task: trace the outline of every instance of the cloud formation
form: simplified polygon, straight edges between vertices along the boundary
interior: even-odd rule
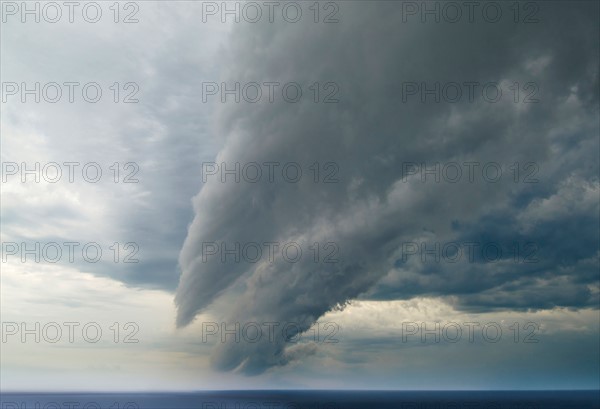
[[[306,20],[299,23],[239,24],[230,36],[227,52],[231,61],[220,80],[227,82],[297,82],[306,88],[315,82],[334,82],[340,86],[339,104],[314,103],[309,96],[296,103],[226,103],[220,107],[213,133],[226,142],[214,162],[234,163],[297,162],[305,170],[312,164],[334,162],[339,166],[338,183],[315,183],[312,177],[302,177],[298,183],[270,183],[265,177],[255,184],[210,177],[194,200],[195,215],[179,257],[182,274],[176,296],[178,326],[184,326],[221,298],[219,314],[227,322],[295,322],[304,332],[323,314],[353,299],[408,299],[420,295],[456,296],[458,308],[482,310],[596,306],[598,300],[597,270],[598,218],[598,73],[597,3],[543,3],[538,24],[515,24],[509,17],[498,22],[422,23],[416,19],[402,24],[402,8],[394,2],[343,2],[340,23],[320,26]],[[403,261],[402,250],[405,243],[453,242],[537,243],[537,263],[512,263],[506,252],[496,264],[481,260],[428,264],[415,257]],[[205,243],[296,242],[305,250],[313,243],[335,242],[339,248],[339,262],[331,264],[317,263],[309,256],[293,264],[280,257],[273,262],[224,262],[218,257],[202,258]],[[228,342],[217,345],[212,361],[216,368],[257,374],[310,352],[290,348],[285,335],[279,334],[275,342],[240,343]],[[435,102],[432,97],[421,103],[419,94],[404,101],[407,83],[495,83],[504,92],[498,101]],[[463,163],[500,164],[504,175],[498,182],[463,177],[457,183],[425,181],[405,164]],[[514,182],[511,164],[537,165],[536,183]],[[537,103],[522,103],[532,88],[516,97],[510,87],[535,82]]]

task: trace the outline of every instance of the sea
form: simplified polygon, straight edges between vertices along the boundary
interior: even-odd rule
[[[182,393],[14,393],[10,392],[0,393],[0,409],[364,409],[368,408],[381,409],[531,409],[600,409],[600,390],[556,391],[334,391],[312,390],[229,391],[209,391]]]

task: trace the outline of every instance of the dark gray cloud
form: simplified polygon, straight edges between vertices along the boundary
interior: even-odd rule
[[[313,22],[241,25],[232,32],[228,51],[231,61],[221,80],[234,82],[293,81],[306,85],[333,81],[340,85],[339,104],[315,104],[307,96],[297,103],[223,104],[212,133],[226,140],[216,162],[295,162],[303,164],[334,162],[339,165],[339,183],[323,184],[304,176],[298,183],[221,183],[218,178],[209,179],[194,200],[195,215],[179,258],[182,274],[176,297],[179,327],[188,324],[222,295],[230,306],[218,312],[227,322],[296,322],[306,331],[321,315],[353,298],[403,298],[431,294],[458,297],[457,308],[512,309],[594,306],[597,302],[598,200],[598,37],[597,4],[592,2],[540,3],[539,24],[515,24],[509,16],[496,23],[402,23],[401,6],[393,2],[342,2],[340,23],[316,26]],[[463,241],[497,242],[509,247],[512,241],[537,243],[539,262],[532,264],[491,263],[427,264],[414,259],[398,264],[403,243]],[[202,261],[202,242],[270,242],[299,242],[304,249],[313,242],[336,242],[341,250],[338,264],[315,263],[308,256],[293,264],[279,258],[272,263],[223,263],[215,257]],[[212,358],[216,368],[255,374],[311,351],[289,350],[282,335],[274,342],[219,344]],[[496,104],[481,100],[452,103],[421,103],[416,96],[403,103],[402,90],[405,82],[498,82],[504,94]],[[505,174],[497,184],[480,179],[471,184],[464,176],[459,183],[425,183],[406,173],[403,163],[467,162],[500,163]],[[512,83],[536,83],[538,104],[513,103]],[[510,164],[536,163],[538,183],[513,182]]]

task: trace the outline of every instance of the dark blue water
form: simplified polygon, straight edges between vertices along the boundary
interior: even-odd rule
[[[551,409],[600,409],[600,391],[495,391],[449,392],[445,391],[423,392],[389,391],[308,391],[288,390],[290,391],[220,391],[189,393],[72,393],[62,394],[6,393],[0,394],[0,409],[360,409],[366,408],[387,409]]]

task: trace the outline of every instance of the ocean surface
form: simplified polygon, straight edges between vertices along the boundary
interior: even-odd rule
[[[351,391],[280,390],[276,391],[219,391],[183,393],[0,393],[0,409],[361,409],[365,408],[388,409],[527,409],[577,409],[600,408],[600,391],[417,391]]]

